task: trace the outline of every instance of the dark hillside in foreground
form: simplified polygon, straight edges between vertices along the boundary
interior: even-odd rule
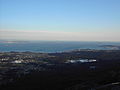
[[[14,75],[12,82],[1,84],[1,90],[7,90],[11,89],[22,90],[28,89],[35,90],[93,90],[120,90],[120,51],[118,50],[82,50],[78,51],[75,51],[59,53],[50,53],[50,54],[26,52],[22,53],[17,52],[7,53],[2,53],[1,58],[3,55],[8,57],[12,55],[15,57],[22,56],[23,60],[22,63],[15,63],[11,65],[9,61],[6,65],[10,64],[9,68],[13,67],[13,65],[15,69],[8,69],[7,73],[3,73],[7,76],[7,75],[11,75],[12,78]],[[23,71],[27,70],[28,69],[27,74],[23,74],[24,73]],[[0,64],[4,66],[2,67],[6,67],[4,62]],[[29,59],[29,62],[25,61]],[[17,67],[17,71],[13,71],[16,69]],[[22,68],[22,71],[18,70]]]

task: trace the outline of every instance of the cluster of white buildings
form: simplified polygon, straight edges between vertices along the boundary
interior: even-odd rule
[[[66,64],[67,63],[83,63],[92,62],[96,62],[98,60],[94,59],[79,59],[77,60],[67,60]]]

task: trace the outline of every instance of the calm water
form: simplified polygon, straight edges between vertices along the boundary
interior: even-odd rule
[[[70,42],[54,41],[49,42],[51,41],[48,42],[46,41],[43,42],[43,41],[40,42],[25,42],[9,43],[0,43],[0,51],[25,51],[40,52],[50,52],[48,53],[53,52],[59,52],[72,50],[77,49],[100,49],[104,50],[102,49],[108,49],[100,46],[103,45],[120,45],[120,42]]]

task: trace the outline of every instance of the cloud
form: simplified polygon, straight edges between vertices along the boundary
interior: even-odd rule
[[[0,30],[0,39],[5,40],[44,40],[57,41],[55,40],[62,41],[120,41],[120,32],[106,32],[100,31],[102,32],[98,31],[100,32],[72,32],[56,31],[46,31],[30,30]]]

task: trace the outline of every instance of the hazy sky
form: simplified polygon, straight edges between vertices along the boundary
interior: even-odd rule
[[[9,40],[7,39],[14,40],[60,40],[65,41],[63,40],[74,41],[120,41],[120,0],[0,0],[0,39],[5,40]]]

